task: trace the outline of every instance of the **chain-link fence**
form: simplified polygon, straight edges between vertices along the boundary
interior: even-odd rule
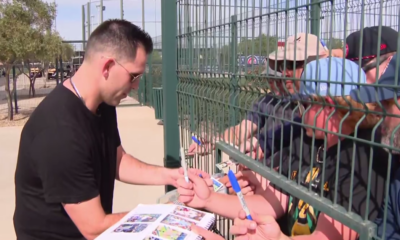
[[[278,204],[283,212],[267,210],[276,208],[269,196],[265,202],[265,209],[252,209],[254,205],[249,205],[250,210],[278,216],[281,229],[286,235],[293,236],[321,233],[328,239],[348,239],[344,235],[354,235],[354,239],[392,239],[393,225],[388,219],[391,213],[389,194],[389,187],[398,162],[395,152],[399,150],[396,132],[391,137],[387,130],[397,131],[396,122],[400,115],[389,115],[384,108],[390,105],[392,110],[398,105],[392,94],[391,102],[365,104],[359,94],[374,95],[368,86],[373,84],[378,95],[397,92],[398,70],[397,47],[400,43],[398,32],[400,3],[396,1],[317,1],[299,0],[277,1],[218,1],[178,0],[178,108],[181,125],[182,138],[187,149],[192,145],[191,136],[196,135],[202,142],[197,151],[196,160],[212,172],[224,153],[269,180],[275,191],[279,191],[283,198],[274,200],[285,204]],[[372,27],[358,35],[346,40],[349,35],[367,27]],[[386,89],[377,92],[379,82]],[[348,227],[357,233],[351,233]]]

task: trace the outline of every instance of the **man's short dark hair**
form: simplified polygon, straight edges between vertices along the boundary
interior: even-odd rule
[[[147,33],[129,21],[118,19],[112,19],[105,21],[96,28],[91,34],[87,43],[85,57],[85,59],[89,59],[92,54],[97,52],[108,51],[112,52],[117,59],[128,59],[133,60],[136,58],[137,48],[140,46],[144,47],[147,54],[150,54],[153,50],[153,43],[151,38],[148,33]]]

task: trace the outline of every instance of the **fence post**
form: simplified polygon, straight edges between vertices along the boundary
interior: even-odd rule
[[[230,125],[232,126],[236,125],[237,115],[238,109],[234,107],[238,105],[238,99],[237,92],[238,94],[239,77],[236,75],[238,74],[237,67],[237,15],[232,15],[231,18],[231,46],[230,53],[231,51],[230,64],[230,71],[231,75],[230,88],[230,117],[231,115],[230,121]]]
[[[86,35],[85,20],[85,5],[82,5],[82,33],[83,49],[81,50],[85,51],[85,47]]]
[[[56,82],[57,86],[59,83],[59,73],[60,75],[59,62],[58,57],[56,57],[55,60],[56,76],[56,80],[55,78]]]
[[[90,9],[91,5],[89,1],[87,4],[87,16],[86,14],[87,21],[88,37],[88,39],[91,33],[91,13]]]
[[[162,55],[165,60],[162,63],[162,78],[164,109],[164,166],[168,168],[175,168],[180,167],[179,154],[180,143],[178,123],[177,94],[177,85],[178,81],[177,74],[177,43],[176,39],[177,35],[177,5],[169,1],[161,1],[162,17]],[[172,186],[166,186],[165,188],[166,192],[176,189]]]
[[[321,9],[320,8],[320,4],[318,0],[311,0],[311,5],[312,3],[310,15],[311,21],[311,34],[313,34],[319,37],[321,37],[320,34],[320,26],[319,28],[320,22],[320,13]]]
[[[63,63],[62,56],[60,55],[59,59],[60,69],[60,74],[61,82],[62,84],[64,80],[64,76]]]
[[[120,18],[123,19],[124,19],[124,15],[123,4],[123,0],[120,0]]]
[[[103,7],[104,9],[103,4],[103,0],[100,0],[100,21],[99,26],[102,22],[103,24]]]

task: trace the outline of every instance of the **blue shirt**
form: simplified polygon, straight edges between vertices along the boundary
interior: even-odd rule
[[[293,121],[300,123],[301,121],[298,112],[294,112],[297,103],[292,102],[288,99],[283,98],[279,98],[271,94],[268,94],[263,97],[253,104],[252,109],[247,115],[247,119],[257,125],[259,130],[256,136],[263,151],[265,158],[269,158],[272,153],[272,151],[277,152],[283,147],[288,146],[290,143],[292,128],[293,130],[293,138],[301,133],[301,126],[298,124],[292,124]],[[283,141],[283,145],[281,145],[281,141]]]
[[[379,237],[386,236],[386,239],[395,240],[400,240],[400,169],[398,169],[390,185],[387,212],[386,226],[385,233],[383,233],[383,223],[384,225],[383,217],[385,206],[385,204],[382,205],[381,211],[378,217],[375,222],[377,225],[377,233]],[[395,161],[398,159],[392,159]]]

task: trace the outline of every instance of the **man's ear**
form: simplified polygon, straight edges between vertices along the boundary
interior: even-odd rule
[[[104,60],[103,58],[102,65],[102,73],[103,77],[107,80],[109,76],[110,69],[115,65],[115,61],[111,59],[105,58]]]

